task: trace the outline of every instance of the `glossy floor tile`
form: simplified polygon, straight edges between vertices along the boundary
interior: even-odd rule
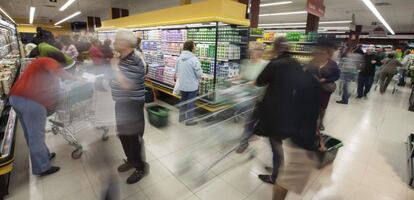
[[[85,128],[75,134],[84,148],[84,153],[81,159],[73,160],[70,155],[73,149],[60,135],[47,134],[46,138],[49,148],[58,154],[53,164],[62,167],[59,173],[45,177],[36,177],[31,175],[27,149],[20,130],[17,137],[16,162],[11,180],[10,195],[5,199],[16,200],[40,200],[103,199],[106,191],[115,191],[119,199],[128,200],[270,200],[272,196],[272,186],[261,182],[256,175],[266,173],[265,166],[271,166],[271,152],[267,139],[257,137],[253,138],[246,153],[242,154],[231,153],[215,164],[227,152],[234,148],[243,129],[243,122],[236,123],[232,120],[201,123],[197,126],[189,127],[177,123],[178,116],[176,108],[169,106],[171,110],[169,126],[161,129],[152,126],[146,121],[145,142],[146,159],[150,166],[150,173],[137,184],[127,185],[125,181],[132,171],[121,173],[116,172],[117,166],[122,163],[124,158],[122,148],[113,127],[113,109],[99,110],[98,114],[106,115],[97,122],[110,126],[109,141],[101,141],[102,132],[98,129]],[[326,133],[342,140],[345,145],[340,150],[334,163],[322,169],[317,170],[312,176],[303,194],[289,194],[287,200],[414,200],[414,192],[406,184],[408,178],[406,162],[405,141],[409,133],[414,131],[414,112],[407,111],[409,92],[407,87],[394,94],[389,92],[383,95],[373,91],[367,99],[358,100],[352,99],[349,105],[339,105],[335,103],[337,95],[332,96],[326,118]],[[104,93],[100,93],[100,98],[105,100],[95,105],[110,108],[114,105]]]

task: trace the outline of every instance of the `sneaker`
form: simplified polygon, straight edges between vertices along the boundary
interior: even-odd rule
[[[124,160],[124,163],[118,167],[118,172],[125,172],[135,168],[135,164],[127,161],[128,160]]]
[[[357,96],[356,99],[360,99],[364,96]]]
[[[48,170],[43,172],[40,174],[38,175],[40,176],[44,176],[56,173],[57,172],[60,170],[60,167],[55,166],[51,166]]]
[[[56,154],[57,153],[54,152],[50,153],[49,158],[49,160],[53,160],[56,156]]]
[[[349,104],[343,101],[337,101],[335,102],[339,104],[344,104],[346,105]]]
[[[271,175],[258,175],[259,179],[266,183],[270,184],[274,184],[275,182],[276,181],[272,180]]]
[[[238,145],[240,146],[236,149],[236,153],[240,154],[244,152],[247,148],[249,145],[248,143],[244,145]]]
[[[127,181],[126,179],[127,184],[133,184],[139,182],[142,178],[146,176],[148,174],[144,171],[146,170],[136,170],[128,177]]]

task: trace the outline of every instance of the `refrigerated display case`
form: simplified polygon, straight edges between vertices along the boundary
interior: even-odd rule
[[[8,187],[10,179],[10,175],[13,168],[15,143],[15,135],[17,119],[16,114],[13,110],[8,101],[8,95],[11,87],[19,74],[21,64],[19,43],[15,24],[8,20],[3,16],[0,15],[0,196],[1,198],[8,194]]]

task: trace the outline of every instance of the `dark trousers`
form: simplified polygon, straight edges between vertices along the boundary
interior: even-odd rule
[[[270,143],[273,155],[272,160],[273,164],[273,168],[271,177],[274,182],[277,179],[278,175],[279,169],[284,161],[284,154],[283,149],[282,142],[283,141],[272,138],[269,138]]]
[[[190,120],[194,117],[195,100],[187,103],[186,101],[192,100],[193,99],[197,97],[198,91],[184,92],[186,91],[180,91],[181,95],[181,102],[185,102],[184,105],[181,105],[180,108],[179,120],[180,122]]]
[[[389,84],[393,78],[394,77],[394,73],[389,73],[384,72],[380,73],[379,84],[380,82],[380,93],[385,93],[386,90]]]
[[[374,77],[368,76],[363,76],[359,75],[358,80],[358,87],[357,89],[358,97],[362,97],[367,95],[369,92],[371,88],[373,83]]]
[[[128,101],[124,102],[115,102],[115,111],[118,135],[128,162],[134,163],[136,165],[136,169],[140,170],[144,170],[145,166],[143,146],[143,136],[145,127],[144,110],[144,101]]]

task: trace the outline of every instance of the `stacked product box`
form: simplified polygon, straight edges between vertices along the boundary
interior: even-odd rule
[[[159,65],[164,63],[164,61],[163,54],[161,52],[153,51],[144,51],[144,53],[145,61],[150,64],[157,64]]]
[[[187,40],[187,30],[183,29],[184,30],[163,30],[161,35],[162,41],[177,42],[183,42]]]
[[[155,79],[156,80],[160,82],[164,82],[164,74],[163,76],[164,72],[164,66],[157,66],[156,70]]]
[[[215,56],[215,45],[211,44],[196,44],[196,55],[200,57],[210,58],[214,58]]]
[[[214,61],[208,60],[201,60],[200,63],[201,61],[201,66],[204,74],[214,75]]]
[[[188,40],[199,41],[210,42],[214,42],[216,37],[216,29],[214,28],[200,28],[198,29],[189,29],[187,32],[187,36]]]
[[[235,77],[239,75],[240,68],[240,64],[235,62],[223,62],[219,64],[218,69],[219,69],[218,72],[217,77],[224,78],[224,79],[231,78]]]
[[[160,41],[161,39],[161,31],[159,30],[150,30],[148,31],[144,31],[143,36],[143,40],[149,40]]]
[[[240,46],[235,45],[231,44],[219,44],[217,50],[217,55],[218,59],[225,60],[231,60],[240,59]]]
[[[149,51],[147,50],[154,51],[159,51],[161,48],[161,46],[159,42],[153,41],[142,41],[142,48],[145,52],[145,50]]]
[[[206,75],[207,76],[203,76],[200,82],[199,89],[199,95],[203,95],[211,92],[214,91],[214,77]],[[208,98],[212,98],[211,96]]]
[[[168,67],[175,68],[176,66],[177,61],[178,57],[177,56],[165,55],[164,56],[164,62],[166,67]]]
[[[171,42],[165,42],[167,43],[162,43],[161,48],[162,52],[166,54],[176,55],[180,55],[182,47],[183,47],[183,43]]]
[[[174,77],[175,75],[175,69],[173,68],[168,67],[164,67],[163,76],[163,82],[167,84],[172,86],[175,85]]]
[[[219,30],[218,34],[219,36],[218,40],[221,42],[229,42],[240,43],[242,39],[240,35],[238,30],[230,27],[220,27]]]
[[[148,72],[146,76],[149,78],[153,79],[157,79],[156,78],[157,69],[158,65],[150,64],[148,66]]]

